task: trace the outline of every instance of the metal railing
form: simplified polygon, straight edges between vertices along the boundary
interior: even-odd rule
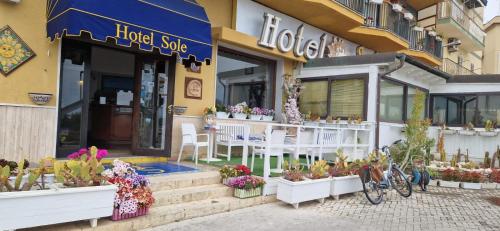
[[[366,3],[365,11],[364,15],[365,17],[365,26],[374,27],[392,32],[397,35],[397,36],[406,40],[409,40],[410,32],[410,21],[404,18],[403,14],[393,11],[391,5],[387,3],[380,5],[375,4],[371,3]]]
[[[365,0],[334,0],[337,2],[358,13],[362,15],[364,14],[365,8]]]
[[[443,71],[448,73],[452,75],[475,75],[475,73],[467,68],[447,58],[446,57],[443,61],[442,65],[440,69]]]
[[[446,19],[450,18],[463,28],[466,31],[482,44],[484,44],[485,33],[484,32],[479,25],[482,19],[475,11],[471,10],[466,10],[466,7],[464,5],[460,5],[452,0],[444,0],[438,4],[438,19]],[[471,14],[472,18],[469,16]]]
[[[423,51],[428,53],[440,59],[442,58],[442,41],[438,40],[435,36],[430,36],[428,32],[424,30],[425,31],[419,31],[411,30],[410,32],[410,36],[409,40],[410,44],[410,49],[414,50]]]

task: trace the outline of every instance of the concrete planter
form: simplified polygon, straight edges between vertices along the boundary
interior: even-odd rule
[[[262,119],[262,115],[251,115],[249,116],[250,120],[259,121]]]
[[[330,193],[331,178],[319,179],[315,180],[307,179],[303,181],[298,182],[294,182],[290,181],[289,181],[282,178],[278,179],[277,192],[277,199],[282,201],[293,205],[296,210],[299,206],[299,203],[307,201],[316,200],[320,200],[321,203],[323,203],[325,198],[329,197]]]
[[[458,131],[459,135],[468,136],[474,136],[476,133],[476,131],[463,130],[459,130],[461,131]]]
[[[480,131],[479,134],[480,136],[489,137],[494,137],[498,135],[498,132],[494,131]]]
[[[439,186],[441,187],[454,188],[460,188],[460,182],[448,181],[440,180],[439,182]]]
[[[235,119],[245,120],[247,118],[247,114],[243,113],[232,113],[232,117]]]
[[[216,112],[216,118],[221,119],[225,119],[229,118],[230,114],[226,112]]]
[[[472,189],[477,190],[481,189],[481,183],[476,183],[462,182],[461,184],[461,188],[466,189]]]
[[[0,209],[0,230],[11,230],[76,221],[83,220],[90,220],[91,226],[96,227],[98,218],[103,217],[108,217],[113,214],[115,194],[117,190],[116,185],[107,185],[105,186],[99,186],[75,188],[56,188],[46,190],[15,192],[6,192],[0,193],[0,202],[2,209]]]
[[[498,188],[498,184],[496,183],[481,183],[481,188],[484,189],[496,189]]]
[[[445,129],[446,130],[442,130],[443,134],[448,135],[453,135],[457,133],[457,130]]]
[[[275,116],[268,116],[264,115],[262,118],[263,121],[273,121],[274,117]]]
[[[339,199],[339,195],[363,191],[363,188],[360,177],[357,175],[353,175],[355,176],[334,177],[332,178],[330,190],[330,195],[334,197],[337,201]]]

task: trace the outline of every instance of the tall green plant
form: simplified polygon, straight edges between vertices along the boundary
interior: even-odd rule
[[[406,149],[404,153],[404,157],[401,163],[401,167],[403,170],[407,167],[412,156],[416,157],[420,157],[423,159],[427,159],[429,154],[430,147],[434,145],[434,140],[427,137],[428,129],[431,123],[429,119],[422,119],[421,116],[424,112],[425,108],[425,99],[426,95],[421,91],[417,90],[413,101],[413,105],[410,117],[408,119],[405,126]]]

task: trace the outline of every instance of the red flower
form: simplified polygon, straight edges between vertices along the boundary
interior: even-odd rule
[[[251,173],[251,171],[247,166],[243,165],[238,165],[234,168],[241,174],[238,175],[250,175]]]

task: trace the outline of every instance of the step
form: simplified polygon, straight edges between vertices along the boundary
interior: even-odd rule
[[[48,226],[38,228],[35,230],[66,231],[80,230],[85,231],[89,230],[96,231],[121,230],[119,231],[139,230],[167,224],[184,220],[211,215],[263,204],[275,202],[277,198],[274,196],[247,198],[245,199],[240,199],[232,197],[224,197],[186,203],[162,206],[151,208],[148,215],[115,222],[105,218],[99,220],[97,228],[91,228],[88,222],[83,221],[58,225]]]
[[[185,203],[194,201],[198,201],[223,197],[230,196],[233,194],[233,189],[229,187],[225,186],[221,184],[214,184],[212,185],[206,185],[191,187],[177,189],[171,190],[165,190],[154,192],[153,193],[156,200],[154,206],[155,207],[170,205],[174,204]]]
[[[175,174],[164,176],[153,176],[149,178],[153,192],[157,191],[168,190],[198,186],[216,184],[220,183],[221,179],[219,173],[216,171],[210,171],[206,172],[201,172],[189,173]]]

